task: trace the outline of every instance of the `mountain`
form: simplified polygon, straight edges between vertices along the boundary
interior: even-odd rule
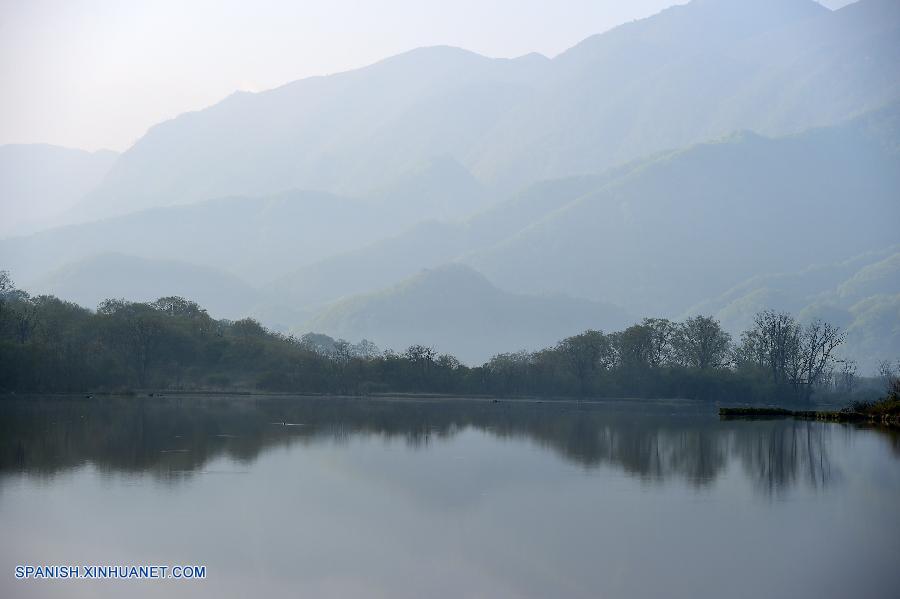
[[[534,54],[514,59],[491,59],[455,48],[440,47],[415,50],[351,72],[305,79],[262,93],[238,93],[209,108],[156,125],[118,160],[106,179],[79,207],[83,219],[157,206],[193,202],[226,195],[261,195],[294,188],[323,190],[344,195],[364,197],[415,170],[428,168],[426,157],[448,156],[492,191],[511,192],[543,179],[594,173],[657,152],[691,145],[741,129],[774,136],[835,123],[900,98],[900,4],[890,0],[863,0],[833,12],[810,0],[696,0],[588,39],[551,60]]]
[[[847,342],[842,354],[858,361],[863,374],[872,374],[881,360],[900,358],[900,247],[896,245],[833,263],[812,266],[796,272],[756,276],[734,287],[717,297],[691,307],[686,314],[712,314],[721,321],[724,327],[736,335],[750,326],[754,315],[760,310],[771,309],[795,313],[805,322],[818,317],[841,327],[847,332]]]
[[[262,288],[251,313],[281,330],[294,328],[324,304],[390,286],[423,270],[449,263],[466,264],[483,273],[503,289],[524,294],[559,293],[628,307],[636,315],[676,316],[760,273],[794,271],[885,247],[895,240],[894,224],[900,216],[895,192],[900,186],[900,104],[894,104],[840,124],[772,139],[745,132],[681,150],[659,153],[598,174],[539,182],[461,221],[427,221],[412,226],[375,199],[354,200],[320,192],[297,192],[257,198],[230,198],[150,210],[0,242],[0,263],[25,285],[68,263],[110,251],[152,259],[181,260],[231,273]],[[457,179],[466,186],[464,173]]]
[[[422,272],[382,291],[347,298],[329,306],[304,325],[303,329],[349,339],[369,338],[382,347],[402,351],[414,344],[433,345],[438,351],[450,353],[470,364],[480,364],[496,353],[525,349],[534,350],[550,345],[564,337],[591,328],[616,329],[632,320],[623,310],[611,305],[559,296],[532,296],[513,294],[498,289],[479,273],[463,265],[447,265]]]
[[[759,273],[793,270],[886,246],[895,240],[895,224],[900,218],[896,195],[900,180],[900,102],[837,125],[779,138],[766,138],[747,132],[677,151],[660,153],[596,175],[547,181],[536,184],[461,222],[422,223],[397,235],[301,267],[267,286],[272,294],[309,306],[392,284],[421,270],[454,261],[471,265],[504,288],[525,293],[557,292],[630,306],[636,313],[675,316]]]
[[[35,294],[50,294],[94,309],[102,300],[110,298],[123,298],[132,301],[148,302],[166,296],[181,296],[195,301],[215,317],[235,319],[245,317],[256,299],[257,291],[236,277],[208,268],[171,260],[157,260],[107,253],[71,263],[34,283],[31,288]]]
[[[396,215],[398,220],[413,223],[428,219],[451,220],[468,216],[483,209],[490,201],[491,195],[472,174],[449,155],[432,157],[387,184],[372,191],[363,198]]]
[[[300,80],[263,93],[235,93],[214,106],[156,125],[121,157],[102,185],[87,197],[80,208],[86,217],[126,212],[163,204],[187,203],[230,194],[247,195],[270,194],[293,188],[326,190],[343,195],[363,196],[389,185],[416,169],[428,169],[429,156],[461,157],[471,148],[503,111],[524,94],[548,61],[535,55],[512,60],[488,58],[456,48],[436,47],[415,50],[355,71]]]
[[[99,253],[121,253],[151,259],[182,260],[228,272],[257,285],[292,269],[371,242],[402,227],[403,223],[376,206],[327,193],[298,191],[263,197],[230,197],[187,205],[152,209],[83,224],[62,227],[27,236],[0,240],[0,263],[25,285],[72,261],[87,258]]]
[[[102,181],[117,157],[117,153],[105,150],[91,153],[86,151],[43,144],[13,144],[0,146],[0,213],[3,217],[0,221],[0,236],[22,233],[49,225]]]
[[[358,294],[384,287],[414,275],[424,269],[437,267],[479,249],[488,247],[528,226],[545,215],[611,179],[618,171],[612,170],[604,175],[575,177],[538,183],[461,221],[424,221],[404,230],[400,233],[301,267],[279,277],[265,287],[270,295],[288,299],[300,305],[313,307],[346,296]]]
[[[605,183],[489,247],[460,258],[504,288],[525,293],[553,291],[625,305],[642,314],[676,314],[759,273],[793,270],[884,247],[895,241],[900,212],[896,191],[900,188],[900,145],[900,103],[841,124],[780,138],[768,138],[746,132],[641,161]]]

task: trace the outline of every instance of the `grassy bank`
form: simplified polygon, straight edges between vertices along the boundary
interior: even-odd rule
[[[874,402],[856,402],[849,407],[838,411],[793,410],[775,407],[751,407],[719,408],[719,416],[723,418],[757,418],[790,417],[801,419],[840,422],[866,422],[889,426],[900,426],[900,398],[892,392],[888,397]]]

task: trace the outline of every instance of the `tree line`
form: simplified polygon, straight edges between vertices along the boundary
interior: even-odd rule
[[[297,337],[270,331],[251,318],[234,321],[214,319],[196,303],[180,297],[165,297],[146,304],[110,298],[93,311],[50,295],[34,296],[15,287],[6,272],[0,272],[0,390],[18,392],[165,390],[250,390],[334,394],[361,394],[403,392],[506,396],[576,397],[679,397],[703,399],[739,399],[744,401],[809,400],[813,393],[828,390],[852,393],[856,380],[854,363],[837,359],[836,352],[845,339],[841,330],[823,321],[801,324],[789,314],[771,311],[757,313],[752,327],[735,340],[710,316],[698,316],[679,322],[652,317],[618,332],[588,330],[542,350],[498,354],[484,364],[471,367],[426,345],[414,345],[401,352],[383,351],[367,340],[355,344],[316,333]]]

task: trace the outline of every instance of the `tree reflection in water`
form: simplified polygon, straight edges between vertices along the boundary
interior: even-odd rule
[[[760,492],[780,493],[804,481],[813,488],[824,488],[837,476],[828,452],[830,435],[852,429],[847,425],[791,420],[719,421],[712,405],[693,402],[542,402],[474,400],[443,400],[259,397],[217,398],[185,397],[157,398],[116,397],[84,399],[40,397],[0,400],[0,473],[47,476],[89,463],[104,472],[146,473],[174,483],[201,470],[218,455],[248,464],[273,447],[326,442],[345,443],[360,435],[403,440],[409,447],[425,449],[470,427],[498,438],[533,442],[587,469],[609,466],[649,481],[679,478],[698,488],[713,483],[735,458]],[[897,433],[884,431],[882,435],[900,458]]]

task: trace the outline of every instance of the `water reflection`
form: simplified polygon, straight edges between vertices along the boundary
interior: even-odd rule
[[[175,482],[200,471],[218,455],[249,464],[262,453],[276,447],[325,442],[343,443],[360,434],[402,440],[412,449],[425,449],[470,427],[502,439],[528,440],[586,469],[609,465],[632,476],[659,481],[677,477],[696,487],[711,485],[735,460],[761,493],[780,493],[800,483],[823,489],[841,476],[829,455],[830,435],[852,434],[850,426],[790,420],[718,421],[710,406],[701,404],[637,404],[626,402],[583,403],[571,402],[495,402],[484,400],[427,401],[338,398],[213,398],[193,397],[76,399],[50,396],[0,401],[0,473],[20,472],[45,477],[87,463],[107,472],[146,473]],[[883,435],[900,457],[898,435],[884,431]]]

